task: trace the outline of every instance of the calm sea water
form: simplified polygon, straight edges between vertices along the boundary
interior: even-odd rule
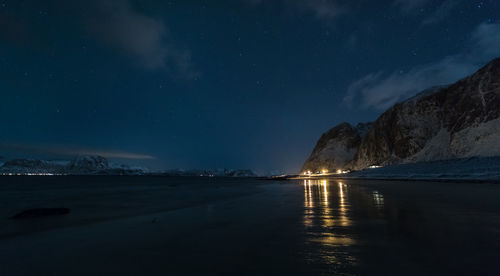
[[[123,177],[2,177],[0,181],[0,275],[211,275],[215,274],[252,275],[500,275],[500,185],[491,183],[460,183],[332,180],[299,180],[278,182],[252,179],[213,178]],[[7,218],[22,210],[36,207],[68,207],[72,212],[65,216],[15,221]]]

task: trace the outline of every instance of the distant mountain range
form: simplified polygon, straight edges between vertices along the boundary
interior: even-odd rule
[[[167,170],[156,174],[166,175],[173,176],[204,176],[215,177],[213,176],[222,177],[254,177],[258,176],[251,170],[245,169],[206,169],[208,170],[200,169],[193,169],[189,170],[177,169]]]
[[[353,126],[347,123],[339,124],[321,136],[310,156],[303,165],[302,170],[316,172],[326,169],[331,171],[340,169],[360,170],[374,165],[381,166],[428,161],[446,160],[479,156],[500,156],[500,58],[497,58],[470,76],[448,86],[428,89],[405,101],[396,104],[379,116],[375,122]]]
[[[142,168],[132,168],[126,165],[119,165],[109,164],[108,160],[101,156],[79,156],[71,160],[50,160],[28,159],[13,159],[5,161],[0,167],[0,174],[53,174],[76,175],[138,175],[147,173],[149,170]]]
[[[253,177],[257,175],[252,171],[248,170],[218,169],[212,170],[186,170],[178,169],[159,171],[151,171],[145,168],[137,167],[132,167],[120,164],[120,165],[110,163],[107,159],[101,156],[79,156],[71,160],[50,160],[28,159],[13,159],[5,161],[2,165],[0,162],[0,175],[149,175],[172,176],[214,176],[237,177]]]

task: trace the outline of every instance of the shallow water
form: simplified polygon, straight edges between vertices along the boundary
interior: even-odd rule
[[[272,275],[281,274],[304,275],[448,275],[499,275],[500,269],[500,186],[494,184],[384,181],[324,180],[300,180],[277,182],[252,179],[209,178],[107,177],[83,177],[15,178],[0,178],[0,275],[125,275],[158,274],[180,275],[219,274]],[[6,219],[21,210],[36,207],[69,207],[73,212],[65,216],[16,221]]]

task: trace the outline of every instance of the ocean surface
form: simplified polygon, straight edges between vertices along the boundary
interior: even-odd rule
[[[398,181],[340,180],[333,179],[272,181],[249,178],[141,177],[12,176],[0,178],[0,276],[7,275],[500,275],[500,185],[492,183],[465,183]],[[8,219],[23,210],[44,207],[64,207],[72,209],[68,215],[18,220]]]

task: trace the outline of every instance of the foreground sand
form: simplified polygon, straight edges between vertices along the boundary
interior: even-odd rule
[[[73,210],[68,216],[35,219],[21,222],[3,219],[0,241],[0,275],[216,275],[273,275],[280,274],[297,275],[358,274],[383,275],[391,274],[430,275],[481,273],[485,275],[496,275],[500,270],[497,259],[500,248],[500,205],[497,200],[500,195],[500,185],[488,184],[384,181],[325,180],[274,182],[270,181],[223,179],[216,180],[196,179],[132,179],[88,178],[84,180],[70,179],[74,188],[67,192],[65,184],[53,182],[21,183],[3,186],[1,196],[16,194],[18,199],[10,199],[15,208],[64,203]],[[14,209],[3,201],[3,210]],[[94,183],[82,187],[82,183]],[[40,185],[53,188],[44,189]]]

